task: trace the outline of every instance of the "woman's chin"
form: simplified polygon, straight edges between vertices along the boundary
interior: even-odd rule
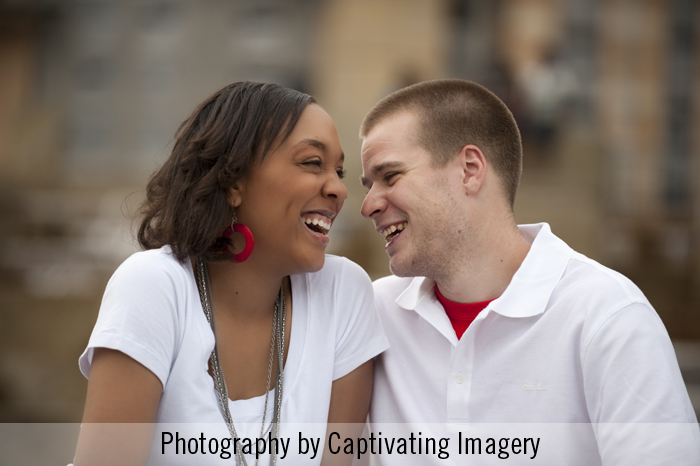
[[[301,271],[297,273],[312,273],[317,272],[322,269],[325,263],[325,253],[315,253],[306,257],[302,260],[298,262],[298,267]]]

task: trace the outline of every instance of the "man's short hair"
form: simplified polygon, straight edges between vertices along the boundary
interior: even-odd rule
[[[512,114],[503,102],[494,94],[482,86],[470,81],[455,79],[444,79],[417,83],[390,94],[375,105],[365,117],[360,127],[360,137],[364,138],[381,120],[403,111],[416,111],[418,120],[415,138],[417,143],[431,154],[433,166],[440,167],[448,163],[465,145],[472,144],[479,147],[494,168],[502,183],[507,199],[512,209],[522,170],[522,146],[520,133]]]

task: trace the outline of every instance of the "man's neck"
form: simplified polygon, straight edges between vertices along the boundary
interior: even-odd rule
[[[471,303],[495,299],[504,292],[529,251],[530,243],[522,236],[513,222],[512,228],[494,228],[489,231],[482,231],[483,235],[476,239],[472,252],[476,252],[463,259],[456,271],[447,277],[439,277],[436,281],[442,295],[452,301],[462,303]]]

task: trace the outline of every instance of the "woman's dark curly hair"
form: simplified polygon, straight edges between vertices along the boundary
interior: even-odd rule
[[[231,242],[220,237],[223,230],[222,219],[231,216],[231,208],[228,203],[229,189],[248,176],[253,163],[262,161],[274,143],[282,143],[293,130],[304,109],[316,100],[309,95],[274,84],[247,82],[236,82],[221,89],[202,102],[176,132],[174,148],[168,160],[151,176],[146,189],[146,198],[139,211],[140,221],[137,236],[139,244],[145,249],[156,249],[168,244],[179,261],[183,261],[190,257],[202,256],[208,260],[223,260],[232,257],[227,247]]]

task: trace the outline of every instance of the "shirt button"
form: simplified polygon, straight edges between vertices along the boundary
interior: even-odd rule
[[[464,376],[460,373],[458,373],[455,378],[456,383],[458,384],[462,384],[464,381]]]

